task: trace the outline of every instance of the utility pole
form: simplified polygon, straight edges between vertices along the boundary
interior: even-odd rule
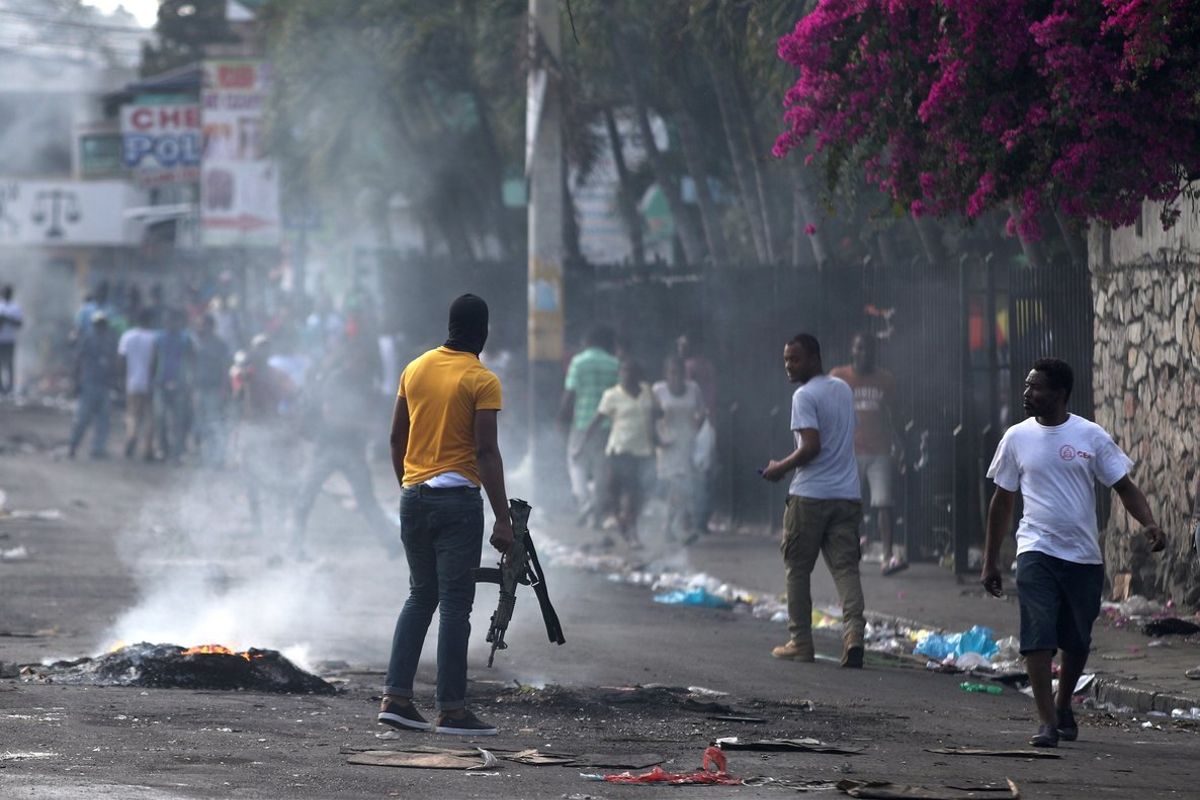
[[[527,79],[526,166],[528,185],[528,326],[530,454],[535,484],[542,485],[563,471],[553,464],[558,450],[554,416],[562,388],[561,366],[564,349],[563,264],[565,255],[562,120],[561,26],[558,0],[529,0],[529,33],[530,67]]]

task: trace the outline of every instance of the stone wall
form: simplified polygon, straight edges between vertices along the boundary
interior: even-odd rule
[[[1200,607],[1200,562],[1192,551],[1190,529],[1191,493],[1200,468],[1200,319],[1200,208],[1189,202],[1176,228],[1162,232],[1156,207],[1147,203],[1141,224],[1111,232],[1094,225],[1088,237],[1095,309],[1094,385],[1096,418],[1137,463],[1131,475],[1147,496],[1158,521],[1169,537],[1168,549],[1160,555],[1151,555],[1136,534],[1140,527],[1123,509],[1114,494],[1110,520],[1102,533],[1109,576],[1131,572],[1131,591],[1194,608]]]

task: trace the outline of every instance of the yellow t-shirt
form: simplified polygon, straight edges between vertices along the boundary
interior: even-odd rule
[[[401,376],[398,395],[406,399],[409,411],[410,429],[404,461],[404,482],[406,487],[421,484],[441,474],[453,471],[479,485],[474,428],[475,411],[502,409],[501,385],[496,375],[483,366],[475,354],[447,349],[443,346],[426,352],[408,365]]]

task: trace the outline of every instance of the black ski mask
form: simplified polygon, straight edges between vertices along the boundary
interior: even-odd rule
[[[472,294],[464,294],[454,300],[449,309],[449,337],[443,346],[453,350],[467,352],[477,355],[483,350],[488,335],[489,319],[488,306],[484,300]]]

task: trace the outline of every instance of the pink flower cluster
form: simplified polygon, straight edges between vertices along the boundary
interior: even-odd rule
[[[1095,218],[1119,227],[1139,218],[1143,198],[1165,201],[1164,227],[1174,221],[1180,196],[1192,193],[1188,180],[1200,175],[1200,3],[1193,0],[823,0],[779,41],[779,56],[798,69],[798,78],[784,98],[786,129],[777,139],[773,152],[780,157],[795,149],[825,155],[834,181],[852,164],[861,164],[867,178],[915,214],[978,216],[993,207],[1013,204],[1010,231],[1033,239],[1040,235],[1039,214],[1052,209],[1079,220]]]

